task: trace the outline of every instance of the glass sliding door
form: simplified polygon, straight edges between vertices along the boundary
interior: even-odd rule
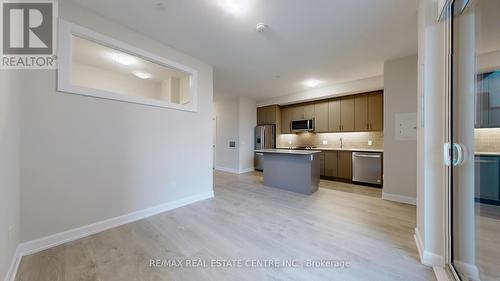
[[[461,280],[500,280],[500,0],[483,0],[457,1],[453,4],[452,34],[451,99],[450,103],[451,115],[451,167],[450,171],[451,197],[450,215],[451,221],[451,265]]]

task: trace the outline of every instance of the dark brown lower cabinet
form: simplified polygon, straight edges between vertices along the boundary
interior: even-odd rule
[[[352,152],[348,151],[339,151],[338,154],[338,177],[344,179],[352,180]]]
[[[338,152],[336,151],[324,151],[324,176],[331,177],[337,177],[338,175]]]
[[[324,151],[321,154],[324,156],[320,156],[320,172],[322,176],[329,178],[338,178],[348,180],[352,180],[352,153],[349,151]]]
[[[324,152],[322,152],[318,154],[320,165],[320,175],[323,176],[325,171],[325,156]]]

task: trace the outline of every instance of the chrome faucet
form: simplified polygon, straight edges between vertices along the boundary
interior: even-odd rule
[[[343,146],[343,139],[344,138],[340,137],[340,147],[342,150]]]

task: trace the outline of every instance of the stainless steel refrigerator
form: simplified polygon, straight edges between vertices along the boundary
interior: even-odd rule
[[[259,126],[256,126],[255,131],[255,150],[264,149],[272,149],[276,148],[276,138],[275,125],[263,125]],[[256,152],[254,159],[254,165],[256,170],[263,171],[263,153]]]

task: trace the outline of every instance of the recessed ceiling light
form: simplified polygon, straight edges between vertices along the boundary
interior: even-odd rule
[[[231,14],[241,14],[245,12],[247,10],[248,6],[248,0],[218,0],[218,3],[221,8],[227,12]]]
[[[116,53],[117,54],[113,54],[112,58],[117,62],[123,65],[129,65],[134,63],[135,61],[136,60],[132,57],[128,55]]]
[[[315,87],[322,83],[322,81],[314,79],[311,79],[304,81],[303,84],[309,87]]]
[[[148,79],[152,77],[152,74],[146,72],[138,71],[133,71],[133,74],[137,77],[141,79]]]

